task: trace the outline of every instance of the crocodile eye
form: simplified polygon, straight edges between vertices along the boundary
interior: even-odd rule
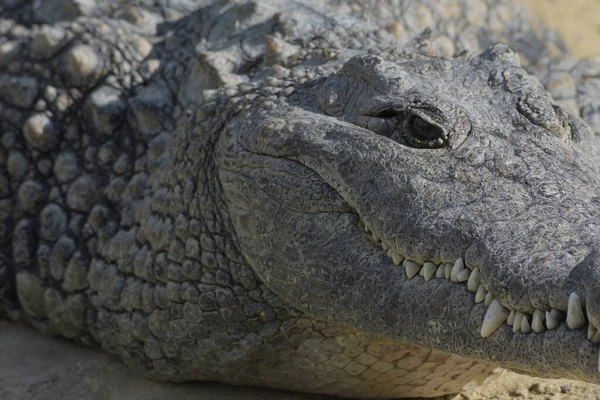
[[[435,149],[450,146],[449,133],[442,124],[438,122],[425,111],[416,109],[391,108],[387,108],[368,115],[368,116],[363,126],[376,133],[390,138],[404,145],[415,148],[426,149]],[[357,118],[354,122],[360,126],[363,121]]]
[[[439,126],[417,115],[410,116],[410,118],[406,127],[407,128],[406,137],[407,142],[415,147],[424,148],[439,148],[444,146],[447,136],[446,132]]]

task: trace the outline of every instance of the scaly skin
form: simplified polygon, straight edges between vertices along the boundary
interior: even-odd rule
[[[51,2],[53,7],[15,0],[2,0],[0,28],[0,243],[0,314],[108,352],[164,381],[213,380],[357,397],[434,397],[470,388],[496,375],[498,366],[539,376],[566,377],[598,382],[600,297],[596,282],[600,257],[600,175],[595,134],[570,109],[600,131],[598,63],[572,60],[554,34],[542,27],[531,28],[531,18],[513,2],[357,2],[349,1],[177,2]],[[508,40],[555,98],[522,69],[517,54],[502,44],[484,49],[497,40]]]

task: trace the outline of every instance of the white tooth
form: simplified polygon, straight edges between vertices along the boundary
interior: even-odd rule
[[[535,310],[534,314],[533,315],[532,324],[531,326],[535,333],[540,333],[545,331],[544,325],[543,323],[545,318],[545,314],[544,311],[539,310]]]
[[[565,314],[563,311],[555,309],[551,309],[551,314],[558,322],[566,320],[565,319]]]
[[[422,269],[421,268],[420,274],[422,273],[425,280],[426,281],[428,281],[433,278],[433,277],[437,270],[437,266],[434,264],[430,262],[425,262]]]
[[[488,309],[485,315],[481,330],[482,337],[486,337],[490,335],[496,331],[502,324],[506,319],[509,313],[508,309],[502,306],[497,300],[493,300]]]
[[[579,297],[575,292],[574,292],[569,295],[566,322],[570,329],[578,329],[584,326],[586,322]]]
[[[457,281],[460,282],[464,282],[468,280],[471,272],[469,269],[463,269],[457,276]]]
[[[436,273],[436,277],[437,279],[441,279],[445,278],[445,266],[446,265],[443,264],[439,265],[437,270]]]
[[[396,253],[393,253],[392,258],[393,258],[393,262],[396,266],[401,264],[404,259],[404,257]]]
[[[516,333],[520,331],[524,314],[520,312],[516,312],[513,324],[513,333]]]
[[[481,284],[477,291],[476,295],[475,300],[476,303],[480,303],[484,301],[488,293],[486,289]]]
[[[410,280],[411,279],[416,275],[417,275],[421,267],[420,265],[412,261],[406,260],[405,259],[402,265],[403,265],[406,271],[407,276]]]
[[[445,279],[449,280],[451,277],[451,273],[453,266],[452,264],[448,263],[446,263],[445,266]]]
[[[531,328],[529,323],[527,315],[524,314],[524,315],[521,322],[521,332],[523,333],[527,333],[531,332]]]
[[[369,233],[371,231],[371,227],[369,225],[365,224],[364,223],[364,228],[367,233]]]
[[[476,292],[479,287],[480,283],[480,271],[478,267],[476,267],[471,273],[468,280],[467,285],[468,290],[472,292]]]
[[[379,238],[375,233],[372,233],[372,235],[373,239],[377,242],[380,242],[381,240],[380,236]]]
[[[493,299],[491,292],[488,292],[485,298],[484,303],[487,307],[488,306],[492,303]]]
[[[551,312],[546,311],[545,315],[546,319],[546,325],[549,330],[552,330],[559,326],[559,322],[554,316]]]
[[[591,340],[597,332],[597,330],[591,323],[589,324],[588,325],[588,334],[587,336],[588,340]]]
[[[390,246],[386,244],[388,243],[383,242],[381,244],[384,251],[387,251],[390,247]]]
[[[516,312],[516,310],[511,310],[510,313],[507,318],[507,323],[509,326],[513,326],[514,321]]]
[[[594,344],[599,344],[600,342],[600,331],[597,331],[591,340]]]
[[[452,267],[450,280],[453,282],[458,282],[457,278],[459,273],[465,269],[463,257],[457,259]]]
[[[402,262],[404,258],[390,248],[391,249],[388,249],[386,254],[391,258],[392,258],[395,265],[398,265]]]

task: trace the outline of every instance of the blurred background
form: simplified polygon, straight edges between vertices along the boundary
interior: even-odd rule
[[[547,24],[552,28],[559,32],[574,55],[578,57],[600,56],[600,0],[525,0],[525,3]]]

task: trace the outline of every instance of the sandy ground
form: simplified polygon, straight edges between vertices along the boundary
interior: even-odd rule
[[[518,374],[506,371],[499,379],[475,390],[450,397],[451,400],[490,400],[494,399],[501,400],[587,400],[600,399],[600,386],[581,382],[562,379],[542,379]]]
[[[554,29],[559,32],[575,56],[581,57],[596,56],[600,55],[600,0],[525,0],[525,3],[543,20]]]
[[[136,399],[157,400],[167,398],[182,400],[200,399],[205,400],[261,399],[320,400],[328,397],[289,393],[265,389],[226,386],[217,384],[197,384],[175,385],[149,381],[141,377],[114,360],[100,353],[79,347],[59,339],[47,337],[28,328],[17,326],[0,321],[0,399],[22,400],[37,399],[51,399],[132,400]],[[600,55],[600,0],[525,0],[528,5],[548,24],[559,32],[575,55],[580,57]],[[501,378],[481,388],[448,398],[454,400],[528,399],[535,400],[583,400],[600,399],[600,386],[565,380],[547,380],[505,372]]]
[[[82,347],[65,340],[44,335],[30,328],[0,320],[0,399],[5,400],[206,400],[323,400],[328,397],[294,393],[260,388],[232,386],[208,383],[172,384],[148,380],[119,362],[98,351]]]

